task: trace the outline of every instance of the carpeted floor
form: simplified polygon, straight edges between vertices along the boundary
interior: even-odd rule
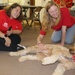
[[[27,61],[20,63],[18,60],[19,57],[10,57],[8,53],[10,52],[6,52],[0,51],[0,75],[51,75],[56,67],[58,63],[57,61],[56,63],[51,65],[47,65],[45,66],[40,63],[42,62],[36,61]],[[21,44],[27,46],[25,47],[31,46],[36,44],[36,39],[39,33],[39,29],[36,29],[36,32],[35,29],[28,29],[30,30],[25,29],[21,35],[22,39],[22,40]],[[44,37],[43,43],[50,43],[50,36],[52,31],[49,31],[45,38]],[[64,75],[75,75],[75,69],[73,70],[66,71]],[[69,47],[73,46],[73,44],[71,45],[66,45],[64,46]],[[74,41],[75,43],[75,40]]]

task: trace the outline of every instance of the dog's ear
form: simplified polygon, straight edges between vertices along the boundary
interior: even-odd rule
[[[74,51],[71,47],[69,50],[70,54],[74,54]]]
[[[74,42],[74,46],[69,49],[69,52],[74,55],[75,55],[75,44]]]
[[[74,55],[75,55],[75,47],[71,47],[69,50],[70,53]]]

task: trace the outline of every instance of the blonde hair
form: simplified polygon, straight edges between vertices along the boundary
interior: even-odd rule
[[[46,28],[47,30],[50,25],[50,28],[53,24],[52,18],[48,12],[48,11],[52,5],[54,5],[58,7],[58,11],[59,9],[58,5],[54,2],[52,1],[48,1],[48,2],[45,7],[43,18],[42,23],[42,29],[46,30]],[[60,20],[60,16],[59,16],[56,21],[55,24],[55,25],[58,24],[59,20]],[[60,15],[60,10],[59,13]]]

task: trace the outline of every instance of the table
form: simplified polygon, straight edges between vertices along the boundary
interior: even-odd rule
[[[37,16],[39,23],[41,24],[40,21],[39,16],[40,18],[40,10],[44,7],[40,6],[35,6],[31,5],[29,6],[21,5],[23,9],[25,19],[24,20],[26,19],[27,25],[29,26],[28,29],[32,26],[32,24],[34,21],[34,16],[36,18]],[[29,18],[28,16],[27,18],[27,12],[29,8],[32,13]],[[30,24],[29,25],[28,20],[32,20]],[[36,12],[37,12],[37,13],[36,14]],[[40,25],[40,26],[41,26],[41,25]]]
[[[25,12],[25,16],[26,16],[27,10],[30,9],[31,9],[32,13],[33,13],[35,8],[39,7],[43,8],[41,6],[37,6],[29,5],[30,6],[21,5],[23,9],[23,12]]]

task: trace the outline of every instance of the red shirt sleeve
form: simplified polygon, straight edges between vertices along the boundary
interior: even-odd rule
[[[42,30],[40,32],[41,35],[46,35],[46,31]]]

